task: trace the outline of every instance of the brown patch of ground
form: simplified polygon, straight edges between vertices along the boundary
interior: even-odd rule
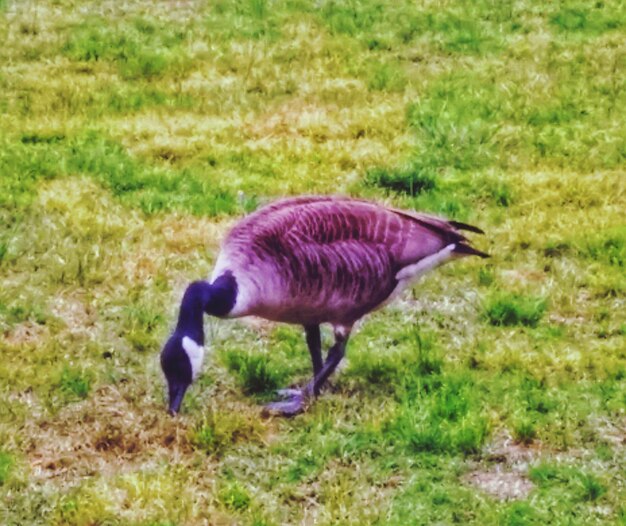
[[[111,18],[121,16],[144,16],[148,14],[156,18],[169,20],[173,22],[184,22],[188,21],[197,15],[200,3],[198,0],[153,0],[129,1],[107,0],[107,1],[90,4],[80,10],[83,15],[96,15]]]
[[[70,478],[118,470],[148,457],[152,459],[161,457],[176,458],[191,451],[187,427],[181,420],[168,417],[162,409],[158,410],[150,404],[134,404],[129,401],[129,396],[112,386],[105,386],[96,391],[90,399],[82,403],[70,405],[53,417],[48,417],[28,424],[25,434],[28,438],[25,447],[34,475],[43,478]]]
[[[12,347],[18,347],[24,345],[36,345],[47,340],[49,336],[49,331],[48,327],[30,321],[26,321],[15,325],[8,330],[4,332],[3,337],[5,343]]]
[[[518,283],[524,285],[528,283],[532,283],[545,281],[545,274],[534,269],[516,269],[512,270],[507,270],[502,272],[502,276],[506,281]]]
[[[216,223],[214,219],[210,218],[187,217],[172,215],[164,219],[161,229],[162,235],[169,250],[175,250],[182,253],[198,250],[215,253],[228,228],[231,226],[232,222]]]
[[[516,500],[526,498],[535,487],[527,476],[528,466],[540,456],[543,450],[541,445],[538,441],[528,445],[516,443],[508,433],[502,433],[494,438],[491,444],[487,446],[484,452],[484,457],[488,465],[479,465],[463,477],[464,482],[477,488],[499,500]]]
[[[517,469],[526,469],[528,465],[536,459],[543,453],[544,449],[542,445],[538,440],[528,444],[517,443],[508,432],[502,432],[496,436],[492,442],[487,446],[484,453],[486,460],[508,466]]]
[[[73,335],[89,335],[93,327],[97,320],[97,313],[95,308],[84,301],[76,295],[59,295],[51,301],[50,309],[53,315],[63,321],[69,331]]]
[[[597,432],[599,437],[604,441],[615,447],[622,447],[626,446],[626,417],[616,422],[612,422],[607,418],[601,418],[599,417],[594,419],[594,428]]]
[[[245,127],[245,131],[250,138],[257,139],[270,137],[303,136],[311,137],[316,140],[322,140],[334,135],[340,131],[340,127],[330,115],[331,109],[296,100],[290,101],[259,117],[248,123]]]
[[[523,499],[527,497],[534,487],[531,481],[527,479],[524,475],[518,472],[509,472],[500,470],[498,465],[494,470],[477,470],[470,473],[465,477],[465,482],[470,484],[478,488],[493,497],[499,500],[512,500]]]
[[[261,318],[253,316],[249,316],[238,320],[238,323],[248,327],[252,330],[257,331],[260,335],[265,337],[272,333],[279,324],[275,322]]]

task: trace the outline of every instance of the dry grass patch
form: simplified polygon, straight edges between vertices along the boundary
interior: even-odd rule
[[[32,321],[24,321],[26,322],[16,324],[3,331],[3,342],[10,347],[16,347],[14,348],[33,346],[40,344],[49,338],[50,332],[48,327]]]
[[[62,293],[49,300],[49,306],[50,312],[61,321],[72,336],[83,337],[89,337],[92,333],[98,320],[98,316],[95,308],[77,293],[72,294]]]
[[[366,469],[355,469],[355,465],[346,465],[339,461],[334,461],[329,463],[315,479],[305,484],[300,484],[288,498],[293,500],[300,501],[302,514],[299,520],[300,524],[308,525],[327,524],[339,524],[352,525],[371,524],[384,519],[386,512],[384,503],[399,485],[399,481],[395,478],[391,481],[378,479],[377,474],[370,472]]]
[[[67,406],[52,418],[46,417],[26,423],[24,449],[29,459],[34,475],[38,478],[60,478],[68,482],[76,481],[81,477],[128,470],[130,466],[160,460],[175,461],[192,451],[188,436],[188,426],[184,421],[169,418],[161,405],[154,402],[144,395],[141,404],[137,404],[137,395],[123,387],[101,386],[85,401]]]
[[[120,139],[130,152],[149,158],[163,161],[178,162],[188,161],[202,153],[222,154],[226,149],[223,143],[232,140],[233,134],[237,136],[242,124],[242,118],[236,114],[226,115],[204,115],[200,117],[194,113],[178,111],[177,113],[148,111],[131,117],[126,116],[122,119],[114,118],[109,120],[110,127],[114,132],[113,136]]]
[[[192,217],[175,214],[155,219],[153,228],[161,233],[166,243],[168,252],[172,250],[182,255],[187,255],[191,253],[201,253],[209,257],[217,253],[222,240],[235,221],[227,220],[216,223],[215,220],[204,217]]]
[[[498,435],[484,448],[483,453],[487,465],[476,466],[462,478],[464,483],[474,486],[497,500],[505,501],[526,499],[535,487],[528,477],[528,467],[547,455],[546,451],[539,441],[527,445],[515,441],[508,433],[503,432]]]
[[[251,138],[262,139],[281,137],[296,137],[301,136],[315,138],[320,142],[329,135],[337,135],[340,131],[338,123],[331,116],[338,111],[338,107],[326,107],[295,99],[297,100],[292,100],[256,117],[246,124],[244,129]]]
[[[532,482],[524,475],[517,472],[505,472],[496,467],[490,470],[477,470],[473,471],[464,477],[465,482],[479,489],[494,498],[503,501],[526,499],[534,488]]]

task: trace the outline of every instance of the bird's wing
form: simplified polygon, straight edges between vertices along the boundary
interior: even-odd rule
[[[283,258],[285,254],[293,254],[294,259],[302,249],[318,250],[323,246],[350,241],[353,249],[360,244],[379,247],[387,252],[392,263],[398,268],[413,264],[453,244],[457,249],[455,253],[485,255],[469,246],[464,235],[460,233],[460,229],[478,231],[475,227],[442,219],[434,216],[389,208],[372,202],[340,197],[324,196],[304,196],[280,200],[271,204],[245,218],[231,231],[230,242],[245,243],[256,256],[266,259]]]

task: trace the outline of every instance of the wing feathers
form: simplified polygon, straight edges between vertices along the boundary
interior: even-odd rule
[[[322,287],[365,298],[365,288],[388,289],[399,271],[441,251],[447,246],[454,246],[453,254],[489,257],[485,253],[471,247],[468,240],[459,230],[482,233],[477,227],[416,212],[395,209],[367,201],[342,197],[320,196],[304,196],[277,201],[244,218],[232,229],[223,246],[224,260],[242,272],[253,274],[254,280],[270,278],[268,282],[282,283],[291,294],[310,294]]]
[[[440,235],[451,243],[466,240],[465,236],[457,231],[456,225],[460,223],[453,222],[434,216],[414,212],[395,209],[392,209],[393,212],[402,217],[407,218]]]
[[[472,225],[456,221],[448,221],[450,225],[457,229],[470,231],[476,233],[485,235],[485,232],[481,229]]]
[[[424,229],[419,231],[416,237],[408,241],[404,251],[404,259],[416,261],[426,258],[440,250],[446,245],[455,245],[454,253],[460,255],[475,255],[485,258],[489,255],[472,247],[467,238],[457,230],[464,230],[484,234],[482,230],[472,225],[456,221],[450,221],[434,216],[408,211],[393,209],[394,213],[412,221]],[[432,238],[436,239],[434,243]]]

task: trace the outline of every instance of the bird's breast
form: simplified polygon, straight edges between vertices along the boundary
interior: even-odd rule
[[[383,245],[352,240],[343,240],[330,243],[320,243],[307,238],[285,235],[279,238],[264,237],[261,243],[254,239],[247,243],[241,241],[233,242],[219,255],[214,274],[214,278],[227,271],[233,272],[238,285],[238,293],[234,306],[227,316],[232,317],[255,315],[272,320],[293,323],[316,323],[340,321],[353,321],[381,303],[390,295],[397,283],[395,276],[397,270],[391,253]]]

